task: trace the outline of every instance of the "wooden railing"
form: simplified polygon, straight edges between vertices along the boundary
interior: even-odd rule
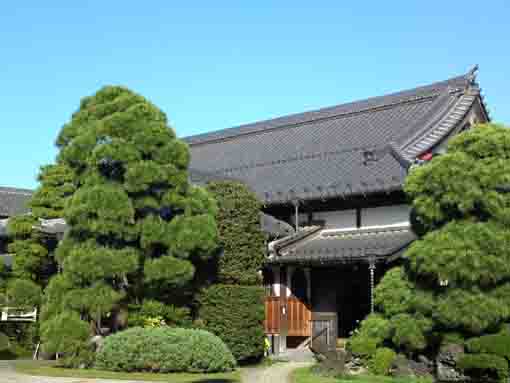
[[[266,334],[280,334],[280,297],[267,296],[265,299],[265,318],[264,325]]]
[[[308,305],[293,297],[289,298],[282,302],[280,297],[266,297],[265,304],[265,322],[264,322],[266,334],[280,334],[282,325],[281,320],[282,306],[284,303],[287,321],[287,335],[305,337],[311,335],[311,311]]]
[[[0,321],[5,322],[35,322],[37,319],[37,309],[35,308],[31,311],[26,310],[13,307],[0,307]]]

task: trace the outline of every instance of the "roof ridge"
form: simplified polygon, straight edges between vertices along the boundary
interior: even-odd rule
[[[462,80],[467,81],[466,75],[461,76],[453,77],[447,80],[413,88],[355,101],[340,104],[309,111],[287,115],[265,120],[244,124],[229,128],[211,132],[194,135],[182,138],[188,143],[193,146],[217,142],[221,142],[238,137],[294,127],[306,124],[310,122],[321,121],[346,116],[360,114],[412,103],[416,103],[436,97],[446,90],[451,94],[462,91],[465,88],[456,83]],[[359,104],[372,102],[377,100],[381,100],[381,102],[363,107],[358,107],[358,109],[334,112],[337,109],[343,107],[361,105]],[[300,116],[304,119],[300,121],[278,122],[290,118],[299,118]],[[332,114],[322,117],[313,117],[322,112],[331,112]],[[384,103],[384,98],[397,98],[392,100],[388,100]],[[257,129],[257,125],[264,125],[264,127]],[[426,94],[419,94],[420,91],[426,91]],[[244,132],[239,130],[252,128]],[[451,83],[458,85],[452,88]],[[277,124],[271,127],[270,123]],[[303,117],[309,115],[307,119]],[[225,136],[220,136],[222,132]],[[219,135],[217,138],[213,135]]]
[[[413,230],[410,223],[405,224],[385,225],[376,225],[353,229],[322,229],[321,236],[325,238],[331,237],[346,236],[355,234],[359,235],[374,234],[392,232],[397,232]]]

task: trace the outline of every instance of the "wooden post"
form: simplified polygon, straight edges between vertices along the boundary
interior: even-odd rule
[[[281,284],[280,285],[280,326],[279,349],[280,354],[286,352],[286,342],[288,330],[288,324],[287,301],[287,286],[283,277],[284,269],[285,268],[281,268],[280,271],[281,272],[280,277]]]
[[[292,266],[287,266],[287,271],[286,275],[287,279],[286,286],[287,284],[287,297],[291,297],[293,295],[292,292],[292,278],[294,271],[294,267]]]

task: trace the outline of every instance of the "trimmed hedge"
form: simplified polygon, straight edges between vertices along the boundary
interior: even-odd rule
[[[174,372],[196,372],[207,373],[231,371],[235,368],[236,364],[234,357],[225,344],[216,336],[208,332],[201,330],[184,329],[165,327],[157,328],[132,328],[107,337],[103,346],[96,356],[95,366],[101,369],[115,371],[143,371],[167,373]]]
[[[509,376],[508,363],[505,359],[497,355],[485,354],[464,354],[457,363],[457,367],[473,378],[485,382],[491,381],[506,382]]]
[[[264,288],[253,286],[218,285],[211,286],[203,291],[199,298],[200,306],[199,317],[206,329],[220,337],[229,347],[236,359],[240,362],[245,362],[262,358],[264,351],[264,331],[263,322],[265,314],[263,302],[264,298]]]
[[[219,210],[216,218],[219,236],[219,244],[223,254],[219,257],[218,272],[218,279],[221,284],[258,285],[262,282],[258,272],[262,267],[265,251],[265,236],[260,227],[260,211],[262,206],[256,195],[244,184],[231,181],[210,182],[206,187],[216,198]]]

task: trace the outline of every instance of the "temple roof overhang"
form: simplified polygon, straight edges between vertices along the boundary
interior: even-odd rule
[[[409,225],[391,225],[349,230],[341,229],[324,229],[316,227],[305,228],[292,236],[273,242],[269,245],[270,254],[265,263],[270,264],[305,264],[316,265],[338,263],[346,263],[356,261],[376,262],[381,261],[389,262],[399,257],[404,251],[416,238]]]
[[[424,86],[387,95],[299,114],[292,115],[233,128],[184,138],[190,146],[191,156],[190,172],[192,180],[197,183],[204,183],[216,179],[231,179],[240,181],[248,185],[266,205],[281,204],[296,200],[312,200],[390,192],[402,189],[409,165],[422,154],[431,150],[444,140],[461,125],[474,105],[479,103],[485,111],[473,68],[470,72],[458,77]]]

